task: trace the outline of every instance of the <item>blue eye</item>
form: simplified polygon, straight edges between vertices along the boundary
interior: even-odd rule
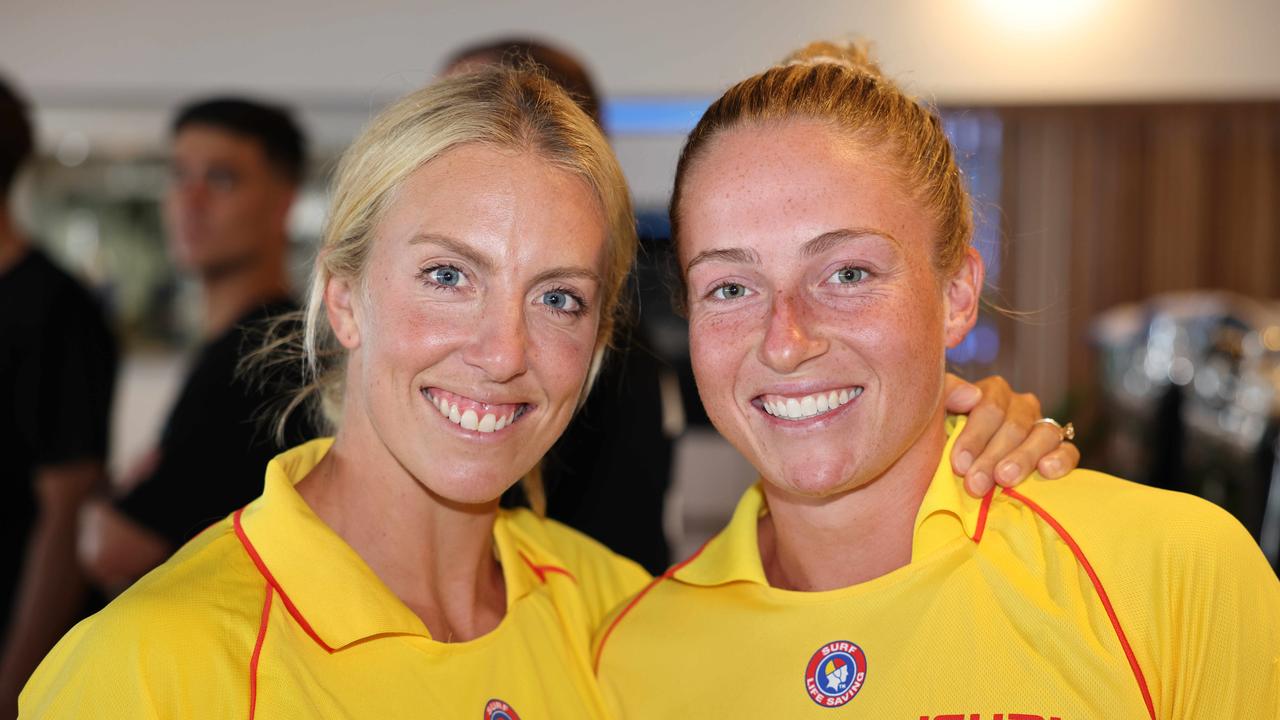
[[[560,290],[554,290],[543,293],[540,299],[543,304],[558,311],[572,313],[578,312],[581,308],[581,302],[572,294],[566,291]]]
[[[456,287],[462,284],[464,279],[462,272],[458,268],[451,266],[439,266],[427,270],[426,274],[429,280],[438,285],[449,287]]]
[[[855,284],[866,280],[869,274],[867,270],[863,268],[853,267],[846,267],[838,270],[830,276],[829,281],[836,284]]]
[[[729,282],[716,287],[711,291],[711,296],[717,299],[724,300],[729,300],[741,298],[753,294],[746,287],[740,284]]]

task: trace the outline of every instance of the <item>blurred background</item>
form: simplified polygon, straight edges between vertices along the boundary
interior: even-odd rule
[[[291,221],[294,285],[301,288],[323,220],[326,180],[335,158],[384,103],[429,81],[460,47],[506,35],[541,38],[585,60],[604,98],[603,118],[632,186],[646,234],[661,239],[675,160],[686,132],[720,90],[812,39],[866,37],[887,73],[941,108],[980,206],[978,244],[988,261],[990,311],[952,358],[956,371],[971,379],[996,372],[1042,398],[1047,415],[1075,421],[1086,466],[1203,495],[1229,508],[1257,536],[1274,564],[1280,551],[1280,476],[1276,450],[1280,408],[1280,126],[1280,4],[1271,0],[938,0],[769,2],[758,0],[683,2],[367,2],[323,5],[295,0],[205,3],[6,0],[0,11],[0,70],[25,91],[34,108],[39,155],[19,184],[16,208],[23,224],[46,250],[91,287],[107,306],[122,349],[110,459],[114,477],[157,436],[197,336],[195,289],[174,271],[165,254],[159,204],[169,173],[166,155],[173,109],[188,99],[222,92],[258,96],[291,105],[311,139],[310,174]],[[683,418],[667,418],[678,433],[666,530],[677,560],[719,526],[753,472],[706,426],[686,377]],[[684,329],[665,301],[660,246],[649,248],[640,282],[642,319],[656,352],[675,369],[686,363]]]

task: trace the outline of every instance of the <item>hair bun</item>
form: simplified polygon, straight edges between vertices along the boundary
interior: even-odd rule
[[[861,40],[844,42],[820,41],[812,42],[788,55],[781,64],[786,65],[803,65],[832,64],[844,66],[880,78],[884,77],[879,65],[872,59],[869,43]]]

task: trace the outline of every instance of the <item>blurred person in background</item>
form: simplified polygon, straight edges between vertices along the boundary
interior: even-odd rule
[[[258,419],[284,387],[296,386],[297,377],[262,383],[236,376],[242,354],[257,342],[259,329],[271,318],[296,311],[287,282],[288,218],[305,170],[305,138],[293,119],[281,108],[240,98],[215,98],[194,103],[180,110],[172,126],[172,175],[164,205],[170,256],[179,269],[197,278],[202,294],[202,344],[155,447],[125,480],[123,496],[90,502],[83,516],[79,556],[91,576],[106,592],[116,593],[161,562],[190,537],[260,493],[260,470],[281,448]],[[294,442],[313,436],[303,414],[297,414],[285,437]]]
[[[83,287],[36,248],[18,227],[8,198],[19,170],[33,154],[33,132],[26,105],[9,86],[0,81],[0,493],[0,615],[3,658],[0,662],[0,718],[16,715],[18,691],[41,658],[85,611],[87,582],[75,559],[78,512],[93,489],[104,481],[111,405],[117,360],[115,344],[98,305]]]

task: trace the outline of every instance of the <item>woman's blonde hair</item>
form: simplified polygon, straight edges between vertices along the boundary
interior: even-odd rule
[[[886,160],[897,171],[905,184],[933,215],[937,230],[934,264],[944,274],[959,268],[973,235],[972,205],[951,145],[938,114],[909,95],[882,74],[863,43],[814,42],[789,56],[781,63],[734,85],[709,107],[690,134],[678,163],[670,211],[674,239],[679,243],[682,190],[691,168],[718,134],[742,125],[809,119],[831,124]]]
[[[318,426],[331,432],[341,413],[347,352],[337,340],[323,313],[325,287],[332,277],[362,279],[376,228],[404,180],[420,167],[453,148],[469,143],[534,153],[556,167],[580,177],[591,188],[605,216],[607,230],[606,269],[602,290],[596,355],[583,389],[584,396],[596,373],[621,311],[623,287],[638,247],[632,206],[622,171],[603,133],[561,88],[534,69],[489,67],[438,81],[399,100],[378,115],[343,155],[334,177],[326,225],[315,262],[299,334],[269,341],[260,352],[280,361],[290,346],[304,357],[306,382],[283,410],[276,426],[279,432],[288,414],[309,403]],[[545,509],[545,501],[536,470],[525,481],[525,491],[536,511]]]

